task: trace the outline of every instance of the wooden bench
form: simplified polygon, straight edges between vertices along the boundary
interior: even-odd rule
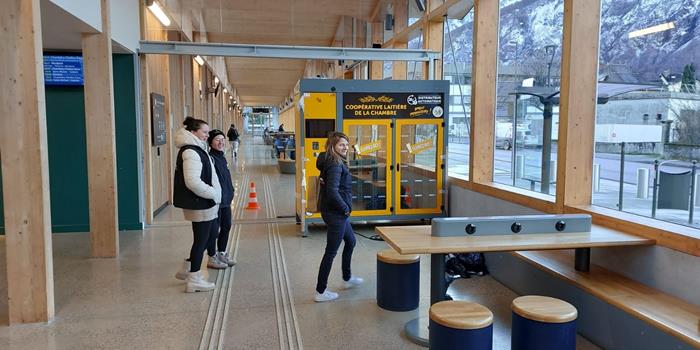
[[[520,251],[510,253],[546,272],[562,279],[576,286],[590,294],[646,322],[654,327],[674,336],[695,347],[700,349],[700,307],[664,293],[594,264],[591,264],[589,273],[576,271],[570,262],[572,256],[571,252],[555,251]]]

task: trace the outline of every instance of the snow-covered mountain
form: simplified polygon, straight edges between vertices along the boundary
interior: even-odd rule
[[[665,72],[681,73],[685,64],[693,63],[700,67],[700,0],[602,0],[600,58],[601,72],[620,70],[635,73],[639,80],[649,81],[657,79],[659,74]],[[499,58],[501,65],[526,64],[530,62],[548,62],[550,57],[545,51],[546,46],[556,45],[553,67],[558,69],[560,60],[563,20],[563,0],[501,0]],[[471,62],[473,16],[470,12],[463,20],[449,20],[450,34],[446,33],[445,52],[445,63],[455,62],[449,42],[451,36],[457,62]],[[627,37],[630,32],[673,21],[674,29],[633,38]]]

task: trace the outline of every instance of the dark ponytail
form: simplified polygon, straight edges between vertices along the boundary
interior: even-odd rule
[[[187,131],[196,131],[200,129],[204,124],[209,125],[206,121],[189,116],[187,117],[186,117],[183,123],[184,126]]]

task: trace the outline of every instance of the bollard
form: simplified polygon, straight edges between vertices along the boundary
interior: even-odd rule
[[[654,164],[654,178],[652,190],[652,205],[651,218],[655,218],[657,206],[658,191],[659,181],[658,183],[659,171],[659,161],[655,159]]]
[[[621,142],[620,173],[619,171],[620,176],[619,181],[618,205],[618,210],[623,211],[624,187],[624,181],[625,159],[625,142]]]
[[[600,191],[600,165],[598,164],[593,164],[593,178],[592,180],[593,192],[596,193]]]
[[[639,199],[648,199],[649,179],[649,168],[637,168],[637,186],[636,197]]]
[[[688,223],[691,224],[693,223],[694,212],[695,194],[695,182],[692,180],[696,178],[697,164],[697,163],[694,159],[692,162],[690,193],[689,206],[689,216]]]
[[[523,155],[517,155],[516,157],[516,161],[515,170],[516,178],[523,178],[524,176],[525,162],[525,156]]]
[[[697,192],[700,192],[700,174],[699,174],[697,175],[696,175],[694,180],[695,182],[695,206],[700,206],[700,193]]]

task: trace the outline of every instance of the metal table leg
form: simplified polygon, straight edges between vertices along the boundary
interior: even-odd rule
[[[431,270],[430,277],[431,281],[430,286],[431,305],[438,302],[446,299],[447,285],[445,278],[445,254],[439,253],[441,254],[431,254]],[[429,346],[429,331],[428,329],[429,321],[428,317],[419,317],[408,322],[405,326],[404,330],[409,340],[416,344],[427,347]]]
[[[583,272],[588,272],[590,268],[590,248],[576,248],[575,251],[575,270]]]

